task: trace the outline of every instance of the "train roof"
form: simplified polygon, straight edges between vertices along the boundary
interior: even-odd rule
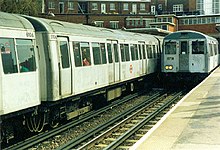
[[[178,31],[170,34],[165,37],[164,40],[173,39],[187,39],[185,38],[190,39],[188,38],[193,39],[208,39],[216,41],[216,39],[200,32],[189,30],[180,30],[182,31]]]
[[[32,25],[29,21],[22,17],[16,14],[11,14],[3,12],[0,12],[0,27],[9,28],[14,28],[18,29],[16,28],[25,29],[34,29]]]
[[[68,34],[75,35],[82,35],[86,36],[99,37],[107,39],[112,39],[112,40],[116,39],[125,40],[135,40],[140,41],[144,39],[153,41],[154,37],[151,35],[135,33],[128,32],[120,30],[115,30],[104,28],[97,27],[80,24],[71,23],[62,21],[48,19],[42,18],[33,17],[29,16],[23,16],[26,18],[32,23],[36,31],[39,31],[51,33],[62,33],[66,35]]]

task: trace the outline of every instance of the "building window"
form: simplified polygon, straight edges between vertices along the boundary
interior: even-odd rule
[[[140,9],[141,11],[145,11],[146,10],[146,6],[145,3],[141,3],[140,5]]]
[[[74,10],[74,2],[68,2],[68,10]]]
[[[177,5],[173,5],[173,12],[183,12],[183,4],[179,4]]]
[[[95,21],[95,25],[98,27],[104,27],[104,21]]]
[[[51,9],[55,9],[55,2],[48,2],[48,8]]]
[[[199,10],[200,14],[204,14],[204,8],[203,10],[204,6],[204,0],[197,0],[196,4],[196,8],[198,12]]]
[[[119,21],[110,21],[110,28],[114,29],[118,29],[119,27]]]
[[[213,0],[213,5],[212,3],[213,7],[212,5],[213,9],[213,13],[215,14],[218,14],[220,11],[220,4],[219,0]]]
[[[162,25],[162,27],[160,27],[164,30],[167,30],[167,28],[168,30],[167,25]]]
[[[110,10],[115,10],[115,3],[110,3]]]
[[[126,26],[130,26],[130,20],[126,20]]]
[[[170,17],[168,18],[168,22],[169,22],[173,23],[173,19],[174,18]]]
[[[62,15],[64,12],[64,2],[59,2],[59,11]]]
[[[153,4],[151,7],[151,12],[152,14],[156,14],[156,8]]]
[[[92,3],[92,10],[98,10],[98,4],[96,3]]]
[[[123,6],[123,10],[129,10],[128,7],[128,3],[124,3]]]

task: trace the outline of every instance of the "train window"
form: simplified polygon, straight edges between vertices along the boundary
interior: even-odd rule
[[[0,38],[0,43],[1,53],[3,69],[5,74],[17,73],[18,72],[16,56],[14,44],[14,40],[13,39],[5,38]]]
[[[143,58],[144,59],[146,59],[146,56],[145,45],[142,45]]]
[[[188,54],[188,46],[187,41],[181,41],[180,44],[181,49],[180,50],[180,54]]]
[[[35,71],[36,69],[36,65],[34,52],[34,48],[32,40],[16,39],[16,43],[18,59],[20,72],[24,72]]]
[[[204,50],[205,44],[204,46],[204,41],[192,41],[192,54],[204,54]]]
[[[176,54],[176,42],[166,42],[165,45],[165,54]]]
[[[95,65],[100,64],[101,64],[101,57],[100,44],[98,43],[92,43],[92,48],[93,52],[94,62]]]
[[[102,62],[102,64],[106,64],[107,62],[106,55],[106,51],[105,44],[104,43],[100,43],[101,54],[102,58],[101,56]]]
[[[156,58],[156,47],[157,46],[153,45],[152,57],[155,58]]]
[[[139,49],[139,54],[140,58],[139,56],[140,60],[142,59],[141,46],[142,45],[138,45]]]
[[[137,45],[135,44],[136,45],[131,44],[130,46],[131,52],[131,56],[132,60],[137,60],[138,59],[137,55],[138,57]]]
[[[82,60],[83,66],[90,66],[91,64],[90,50],[89,43],[87,42],[81,42],[80,44],[80,48],[82,56]]]
[[[73,42],[73,48],[74,54],[75,66],[78,67],[82,66],[82,60],[80,50],[80,43],[78,42]]]
[[[116,44],[113,45],[114,49],[115,62],[119,62],[119,58],[118,49],[118,45]]]
[[[62,68],[69,68],[70,67],[69,58],[68,45],[67,41],[60,41],[60,48],[61,56]]]
[[[108,55],[108,59],[109,63],[112,63],[113,61],[112,57],[112,53],[111,44],[109,43],[107,43],[107,47]]]
[[[121,56],[122,63],[123,62],[127,61],[126,60],[126,53],[124,44],[120,44]]]
[[[157,56],[159,59],[160,55],[160,49],[158,45],[157,47]]]
[[[214,47],[215,55],[219,54],[218,53],[217,44],[214,44]]]
[[[146,45],[147,55],[148,60],[149,59],[153,58],[152,54],[152,50],[151,45]]]
[[[213,50],[212,45],[213,44],[209,43],[209,50],[210,56],[213,56]]]
[[[129,45],[127,44],[124,45],[125,51],[126,61],[129,61],[130,59],[129,49]]]

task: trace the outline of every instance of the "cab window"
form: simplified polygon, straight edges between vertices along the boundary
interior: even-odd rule
[[[18,73],[17,61],[16,56],[15,49],[14,40],[9,38],[0,38],[0,43],[1,53],[3,69],[5,74]]]
[[[165,45],[165,54],[176,54],[176,42],[166,42]]]
[[[204,41],[192,41],[192,54],[204,54],[204,50],[205,44],[204,46]]]

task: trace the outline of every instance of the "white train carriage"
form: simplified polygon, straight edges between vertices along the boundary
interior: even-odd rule
[[[218,66],[219,62],[219,59],[218,42],[215,38],[211,37],[199,32],[194,31],[190,31],[186,30],[188,31],[180,31],[173,33],[169,35],[164,38],[164,49],[163,49],[161,65],[162,65],[162,72],[169,73],[176,73],[180,72],[185,73],[208,73]]]
[[[1,52],[0,59],[0,111],[1,119],[5,120],[4,119],[8,114],[36,106],[40,104],[39,91],[39,75],[38,67],[36,63],[35,44],[35,34],[34,29],[30,22],[23,18],[16,15],[0,12],[0,48]]]
[[[136,79],[150,73],[154,73],[157,69],[159,54],[159,49],[158,40],[153,36],[120,31],[75,24],[65,22],[25,16],[33,25],[35,27],[36,33],[37,44],[39,52],[40,79],[41,99],[43,101],[56,101],[78,95],[86,95],[86,92],[93,92],[93,95],[103,93],[107,95],[107,100],[111,100],[117,97],[121,96],[124,87],[121,85],[128,81],[133,87],[133,82],[130,82],[132,79]],[[85,112],[90,110],[87,106],[79,111]]]
[[[140,87],[148,75],[154,73],[158,70],[158,61],[160,57],[160,41],[152,35],[130,33],[123,31],[100,28],[46,19],[27,16],[21,16],[4,13],[0,13],[0,46],[1,50],[0,61],[0,115],[5,117],[1,123],[3,139],[7,141],[14,136],[14,121],[19,124],[19,129],[15,130],[22,133],[24,124],[25,124],[31,132],[40,132],[48,123],[54,128],[61,119],[70,119],[89,111],[101,103],[105,103],[122,95],[123,93],[132,91],[136,87]]]

